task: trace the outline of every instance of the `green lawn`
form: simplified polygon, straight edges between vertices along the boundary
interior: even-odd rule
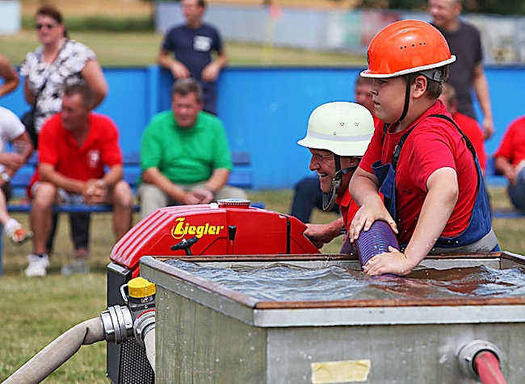
[[[106,282],[105,267],[113,242],[113,236],[108,230],[111,226],[111,216],[107,214],[93,215],[91,231],[91,243],[92,253],[90,261],[91,273],[87,275],[68,277],[60,276],[60,266],[68,261],[71,247],[67,217],[62,216],[49,275],[45,278],[28,279],[23,276],[23,269],[26,263],[25,257],[31,250],[30,243],[19,247],[6,242],[4,250],[4,274],[0,279],[0,294],[3,298],[0,314],[0,337],[2,348],[0,348],[0,382],[38,351],[69,328],[82,321],[99,315],[105,309],[106,295]],[[102,342],[91,346],[85,346],[68,362],[54,373],[47,382],[55,383],[107,383],[105,376],[105,346]],[[525,219],[512,220],[494,220],[494,226],[503,248],[518,253],[525,254]],[[292,194],[291,190],[251,192],[250,197],[252,201],[264,201],[268,209],[286,213],[289,209]],[[510,206],[503,189],[490,189],[494,205],[500,208]],[[313,222],[328,222],[334,219],[335,215],[315,212]],[[337,253],[342,242],[338,238],[322,250],[326,253]],[[26,225],[28,215],[14,215]]]
[[[103,66],[145,66],[155,64],[162,38],[160,34],[151,32],[125,33],[97,32],[71,32],[71,38],[81,42],[92,48]],[[316,66],[334,66],[365,65],[365,56],[330,52],[324,52],[286,48],[281,48],[241,43],[227,42],[226,47],[231,65],[285,65]],[[25,31],[13,36],[0,35],[0,53],[4,54],[14,65],[21,64],[27,52],[35,49],[38,45],[34,31]]]

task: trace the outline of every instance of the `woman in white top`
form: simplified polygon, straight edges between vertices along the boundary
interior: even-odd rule
[[[81,43],[68,39],[61,13],[55,8],[51,6],[44,6],[39,8],[35,16],[37,36],[42,45],[34,51],[27,54],[20,73],[25,76],[24,93],[28,104],[35,105],[34,120],[34,127],[36,132],[29,132],[36,148],[38,134],[48,118],[61,111],[63,86],[85,81],[94,96],[93,108],[100,104],[106,96],[108,88],[101,68],[93,51]],[[85,262],[88,256],[89,222],[89,214],[85,213],[70,214],[71,231],[75,250],[75,261],[61,269],[63,274],[68,274],[88,271]],[[44,276],[49,263],[47,254],[32,254],[28,256],[29,265],[25,272],[27,276]],[[57,217],[54,213],[52,228],[47,244],[48,254],[52,249],[54,236],[56,229]]]
[[[75,83],[84,80],[94,94],[94,101],[93,108],[100,104],[106,96],[108,88],[101,68],[93,51],[81,43],[68,39],[61,13],[52,6],[43,6],[36,12],[36,29],[38,38],[42,44],[34,51],[27,54],[20,73],[25,76],[24,92],[27,102],[33,106],[36,94],[38,98],[36,103],[35,128],[38,133],[47,118],[61,110],[62,90],[65,84]]]

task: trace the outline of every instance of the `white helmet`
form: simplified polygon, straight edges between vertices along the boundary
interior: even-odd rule
[[[363,156],[373,135],[374,129],[374,124],[372,115],[366,108],[359,104],[348,102],[330,102],[319,106],[312,112],[309,118],[306,137],[298,141],[299,145],[309,148],[316,149],[328,150],[339,156]]]

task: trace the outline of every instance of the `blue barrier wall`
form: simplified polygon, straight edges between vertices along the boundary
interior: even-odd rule
[[[308,172],[309,151],[297,145],[296,141],[304,136],[309,113],[318,105],[329,101],[352,100],[354,81],[360,70],[356,68],[229,68],[222,72],[219,82],[219,99],[218,112],[226,127],[231,149],[235,151],[248,151],[251,155],[254,188],[289,188]],[[125,153],[139,152],[141,133],[154,113],[169,108],[172,78],[170,74],[154,66],[146,68],[110,68],[104,70],[110,89],[108,96],[97,111],[111,116],[119,128],[121,133],[120,142]],[[486,69],[490,90],[496,129],[495,137],[486,142],[487,153],[494,153],[506,128],[513,119],[525,113],[521,85],[525,83],[525,69],[520,67],[495,67]],[[23,99],[21,86],[15,92],[1,99],[0,104],[20,115],[30,108]]]

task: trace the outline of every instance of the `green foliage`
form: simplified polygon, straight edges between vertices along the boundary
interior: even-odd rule
[[[463,0],[463,6],[464,12],[475,13],[510,15],[525,15],[525,2],[518,0],[505,1],[497,0]],[[427,8],[428,2],[427,0],[361,0],[358,7],[367,8],[397,9],[410,10],[423,10]]]
[[[77,31],[69,29],[70,38],[85,44],[95,52],[100,63],[103,67],[114,66],[126,67],[133,66],[146,66],[155,64],[163,36],[152,31],[119,32],[99,31]],[[263,65],[270,66],[274,65],[317,66],[336,66],[365,65],[365,59],[363,55],[276,47],[253,44],[226,42],[226,50],[228,54],[230,65]],[[39,45],[31,23],[31,30],[25,30],[16,35],[0,35],[0,45],[2,53],[12,64],[17,65],[23,61],[27,52],[34,50]]]
[[[464,6],[465,10],[473,12],[486,13],[491,13],[505,15],[525,15],[525,2],[518,0],[508,0],[504,1],[498,0],[479,0],[475,1],[469,0],[471,1],[466,1]]]
[[[68,31],[106,31],[115,32],[154,31],[154,23],[151,17],[118,17],[96,16],[89,16],[81,17],[69,16],[65,24]],[[34,16],[24,16],[22,19],[22,27],[25,29],[34,29]]]

